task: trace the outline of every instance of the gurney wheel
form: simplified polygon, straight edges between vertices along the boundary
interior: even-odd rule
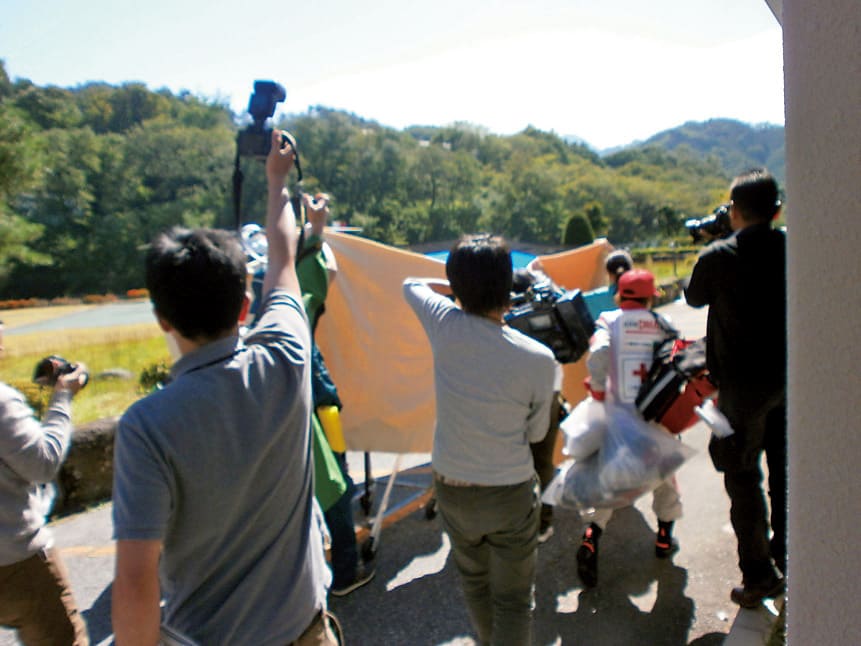
[[[431,520],[435,517],[437,512],[436,507],[436,502],[435,498],[431,498],[426,505],[424,509],[424,515],[427,520]]]

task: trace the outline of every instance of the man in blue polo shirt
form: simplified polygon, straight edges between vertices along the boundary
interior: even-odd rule
[[[326,613],[326,589],[330,579],[321,539],[319,507],[314,507],[310,433],[310,330],[295,269],[296,223],[284,182],[294,163],[294,152],[275,130],[266,166],[268,189],[267,221],[268,267],[263,287],[263,305],[253,328],[241,339],[237,327],[246,307],[246,258],[237,236],[224,230],[175,228],[156,237],[148,252],[146,279],[160,328],[173,338],[182,355],[172,369],[172,383],[133,405],[122,417],[115,441],[114,522],[117,551],[112,613],[117,644],[195,643],[208,644],[336,644]]]

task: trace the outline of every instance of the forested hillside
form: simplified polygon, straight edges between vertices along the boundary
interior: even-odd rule
[[[70,89],[37,86],[26,80],[10,80],[0,61],[0,298],[116,293],[143,286],[142,261],[144,246],[156,231],[173,224],[233,227],[231,184],[239,119],[225,104],[132,83],[115,86],[93,83]],[[686,217],[705,215],[724,198],[730,175],[717,153],[702,155],[694,145],[638,146],[603,158],[584,145],[567,143],[558,135],[529,128],[513,136],[499,136],[469,124],[396,130],[348,113],[320,107],[286,117],[283,124],[297,135],[305,174],[304,191],[326,191],[334,195],[333,214],[338,221],[362,228],[362,235],[390,244],[406,245],[451,239],[463,232],[492,231],[517,241],[561,246],[565,232],[584,228],[567,226],[571,218],[588,221],[594,235],[607,237],[615,244],[688,239],[682,223]],[[242,214],[246,221],[261,219],[264,201],[262,165],[243,159]]]
[[[774,174],[781,186],[784,184],[785,166],[784,127],[775,125],[749,125],[738,121],[726,119],[714,119],[703,122],[689,122],[675,128],[657,134],[648,139],[642,146],[656,146],[676,152],[687,150],[702,158],[714,158],[729,175],[734,176],[748,168],[765,166]]]

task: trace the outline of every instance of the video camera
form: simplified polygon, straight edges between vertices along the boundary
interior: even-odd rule
[[[709,242],[715,239],[724,238],[732,233],[729,214],[730,205],[728,203],[717,206],[712,214],[699,218],[694,218],[686,220],[684,225],[695,243],[705,242]]]
[[[267,156],[271,147],[272,128],[267,128],[268,121],[273,115],[277,103],[284,101],[286,97],[286,92],[283,86],[273,81],[258,80],[254,81],[254,91],[249,99],[248,111],[253,120],[252,124],[237,134],[237,152],[239,156],[263,159]]]
[[[512,294],[511,308],[504,318],[508,325],[537,340],[550,348],[559,363],[572,363],[578,361],[589,348],[589,340],[596,327],[580,290],[563,291],[547,279],[535,282],[523,291]]]

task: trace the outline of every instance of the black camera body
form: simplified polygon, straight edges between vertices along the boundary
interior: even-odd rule
[[[715,208],[712,214],[703,217],[698,219],[696,218],[686,220],[684,224],[695,243],[708,242],[715,239],[724,238],[732,233],[732,229],[730,225],[729,204],[722,204]]]
[[[547,346],[552,350],[557,361],[564,364],[576,362],[585,354],[589,347],[589,340],[594,331],[595,326],[580,290],[561,291],[548,280],[533,284],[526,291],[512,295],[512,307],[504,318],[508,325],[537,340]]]
[[[260,159],[265,159],[271,147],[272,128],[267,127],[269,119],[273,116],[277,103],[284,101],[286,97],[286,92],[283,86],[273,81],[257,80],[254,84],[254,91],[249,99],[248,111],[253,119],[253,123],[237,134],[237,152],[240,157],[248,157]]]
[[[54,354],[44,358],[38,362],[35,368],[32,380],[36,384],[54,387],[59,377],[73,372],[78,366],[69,362],[62,357]],[[87,383],[89,377],[85,372],[83,386]]]

